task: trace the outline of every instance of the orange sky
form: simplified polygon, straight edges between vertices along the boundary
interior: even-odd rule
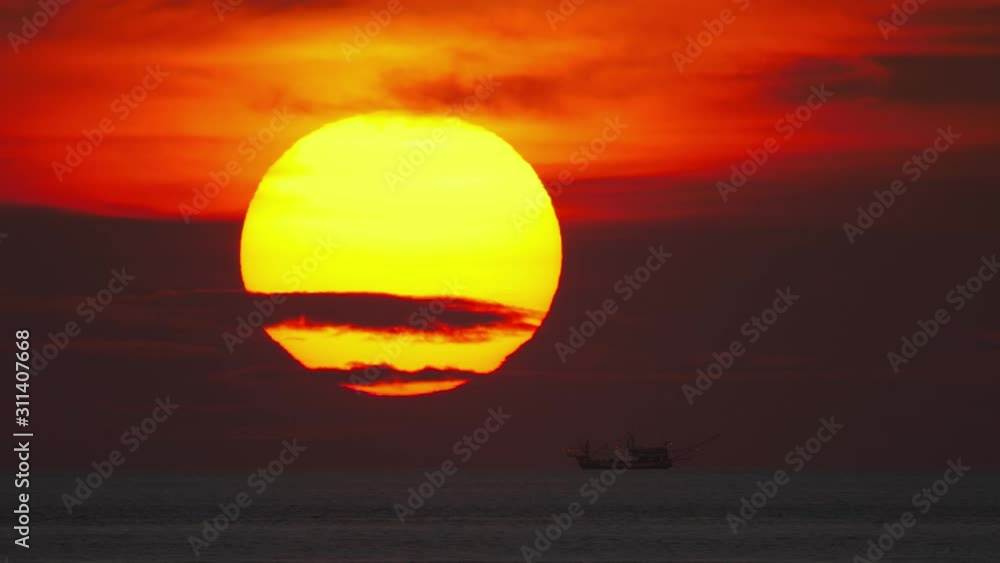
[[[499,133],[549,181],[568,168],[576,179],[704,174],[710,190],[717,171],[745,158],[744,151],[774,134],[774,121],[806,100],[810,86],[824,84],[836,95],[783,149],[782,156],[815,153],[850,154],[923,147],[933,138],[933,122],[963,131],[963,147],[990,146],[999,111],[965,79],[951,83],[947,69],[998,57],[997,28],[979,13],[996,3],[971,0],[928,3],[886,41],[875,22],[892,14],[892,1],[850,0],[821,4],[787,0],[744,0],[585,2],[553,29],[545,11],[559,9],[556,0],[504,3],[471,0],[456,11],[454,1],[401,1],[402,9],[348,61],[343,48],[387,1],[241,3],[220,20],[209,1],[192,2],[87,0],[67,5],[27,43],[5,48],[0,65],[7,86],[1,94],[0,147],[4,173],[0,202],[52,206],[102,213],[180,217],[179,205],[192,203],[193,191],[234,160],[239,169],[230,184],[196,218],[241,217],[262,174],[297,138],[329,122],[368,111],[399,109],[438,114],[476,92],[477,85],[491,76],[496,87],[466,119]],[[736,17],[704,52],[679,72],[672,56],[726,8]],[[66,144],[76,144],[106,119],[114,127],[92,153],[58,180],[52,162],[66,160]],[[627,124],[622,134],[582,170],[579,148],[601,134],[609,117]],[[119,98],[141,84],[150,65],[169,74],[124,116]],[[21,18],[38,10],[35,2],[5,3],[0,21],[5,32],[21,32]],[[271,124],[274,110],[286,110],[290,117],[270,142],[252,150],[245,140]],[[944,73],[929,80],[928,69]]]

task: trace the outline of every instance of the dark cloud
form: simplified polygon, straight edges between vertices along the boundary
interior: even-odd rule
[[[743,81],[761,91],[759,100],[767,106],[778,106],[801,105],[811,94],[812,88],[823,86],[834,93],[834,103],[866,99],[875,100],[881,96],[887,87],[890,76],[886,69],[874,62],[863,58],[847,57],[818,57],[810,56],[795,59],[781,63],[768,70],[757,70],[740,74],[727,74],[718,78]]]
[[[432,332],[450,334],[475,333],[484,330],[532,330],[531,313],[493,303],[444,296],[429,298],[417,298],[378,294],[288,294],[261,297],[257,299],[278,299],[282,302],[275,307],[275,312],[269,319],[270,325],[289,324],[311,328],[331,326],[390,333],[409,333]]]
[[[990,30],[996,30],[1000,25],[1000,7],[995,3],[981,2],[977,4],[943,3],[927,3],[921,6],[920,10],[906,24],[906,29],[923,29],[940,31],[942,27],[955,27],[957,32],[969,32],[977,29]],[[994,35],[993,44],[1000,44],[1000,37]]]
[[[402,109],[442,114],[451,108],[459,115],[484,111],[498,115],[561,113],[566,110],[562,96],[567,81],[561,76],[537,76],[525,74],[512,75],[492,74],[464,77],[453,74],[435,77],[429,77],[414,73],[394,72],[385,75],[383,79],[386,88],[402,105]]]
[[[476,376],[458,391],[406,400],[360,396],[340,386],[364,371],[305,370],[260,330],[230,354],[221,337],[255,307],[241,287],[237,262],[240,223],[196,224],[108,219],[29,212],[0,211],[7,290],[0,294],[0,315],[8,327],[30,327],[36,348],[78,316],[74,307],[107,282],[111,268],[135,267],[136,286],[116,299],[33,380],[32,391],[53,407],[37,424],[52,443],[39,458],[40,467],[85,465],[113,445],[121,432],[148,415],[155,398],[169,396],[183,407],[136,466],[206,467],[255,462],[261,449],[294,435],[316,446],[313,464],[320,467],[397,466],[439,463],[440,444],[452,444],[457,428],[476,428],[487,406],[502,405],[521,421],[481,464],[558,465],[558,451],[579,436],[595,436],[635,427],[649,433],[661,428],[681,443],[718,430],[734,442],[753,441],[753,452],[725,445],[707,463],[750,466],[781,455],[818,412],[843,416],[860,429],[907,428],[922,443],[884,442],[882,434],[862,431],[827,463],[857,465],[858,452],[887,449],[883,461],[906,465],[945,456],[944,444],[957,444],[986,463],[997,463],[996,454],[973,431],[992,421],[999,285],[986,287],[898,377],[890,371],[885,353],[944,303],[945,293],[973,273],[981,255],[997,252],[995,231],[950,231],[941,224],[945,216],[967,217],[962,206],[993,209],[927,182],[906,195],[858,245],[849,245],[838,225],[874,190],[856,179],[834,177],[853,189],[834,199],[822,192],[800,192],[796,209],[779,200],[752,196],[769,190],[759,182],[730,202],[690,200],[701,207],[748,205],[774,219],[750,223],[735,216],[702,215],[658,224],[565,225],[562,283],[548,318],[537,334],[492,375]],[[770,305],[776,288],[790,287],[803,297],[691,408],[679,389],[741,335],[741,325]],[[388,328],[406,320],[407,308],[427,301],[356,295],[323,309],[320,318],[360,324]],[[620,309],[563,364],[554,348],[607,299],[615,299]],[[662,245],[675,256],[626,302],[615,284],[645,261],[649,247]],[[519,313],[467,303],[449,312],[448,325],[458,327],[510,322]],[[408,376],[379,365],[378,381],[455,378],[459,372],[435,369]],[[891,216],[927,213],[927,222],[915,230],[893,222]],[[798,223],[777,219],[811,209],[813,214]],[[827,208],[828,221],[816,221],[816,208]],[[670,206],[663,194],[648,206]]]
[[[887,104],[904,103],[949,106],[968,103],[992,103],[1000,94],[1000,55],[887,55],[868,58],[826,57],[803,57],[767,72],[748,74],[743,78],[759,86],[766,102],[781,105],[800,105],[809,97],[812,88],[823,85],[835,94],[833,103],[855,103],[865,101]]]
[[[930,56],[908,55],[906,56],[880,57],[874,59],[889,72],[889,78],[880,96],[887,101],[927,104],[961,104],[965,103],[992,104],[1000,97],[1000,55],[940,55]]]

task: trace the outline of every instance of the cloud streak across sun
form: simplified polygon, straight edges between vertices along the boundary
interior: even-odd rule
[[[511,352],[532,336],[545,318],[541,312],[509,308],[495,303],[478,302],[446,295],[430,298],[407,298],[390,295],[314,293],[270,296],[280,301],[265,327],[267,334],[282,345],[307,368],[344,371],[363,370],[372,366],[410,375],[424,370],[457,371],[487,374],[497,369]]]

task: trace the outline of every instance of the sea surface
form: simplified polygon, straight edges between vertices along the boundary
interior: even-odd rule
[[[913,512],[917,523],[885,553],[882,562],[1000,562],[1000,472],[972,470],[923,514],[912,503],[912,497],[942,477],[942,470],[898,472],[803,471],[794,475],[735,535],[725,517],[739,512],[741,496],[749,499],[758,482],[772,478],[771,471],[626,471],[602,492],[586,483],[601,474],[574,469],[530,472],[489,472],[460,469],[402,524],[392,507],[407,504],[408,490],[426,481],[421,471],[374,472],[285,472],[259,494],[247,482],[248,473],[115,473],[68,515],[60,496],[76,488],[74,480],[87,472],[49,474],[32,479],[30,551],[14,546],[9,526],[3,551],[11,561],[175,562],[179,561],[302,562],[338,561],[525,561],[521,546],[536,547],[536,531],[552,524],[551,514],[567,512],[569,504],[579,502],[583,511],[534,561],[851,562],[855,555],[864,556],[870,539],[877,539],[886,523],[898,522],[903,512]],[[188,537],[202,537],[203,523],[220,515],[219,503],[232,503],[240,492],[247,492],[252,503],[195,557]],[[8,489],[4,505],[8,508],[14,492]]]

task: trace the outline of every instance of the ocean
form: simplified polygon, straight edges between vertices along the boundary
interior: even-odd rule
[[[573,469],[522,473],[460,469],[438,488],[424,484],[424,492],[435,491],[411,514],[401,508],[426,479],[420,470],[387,472],[285,472],[260,491],[261,480],[248,484],[248,472],[155,474],[117,471],[68,515],[60,495],[73,492],[85,471],[32,477],[30,550],[14,546],[12,536],[5,551],[11,561],[177,562],[182,561],[296,562],[397,561],[541,561],[812,562],[868,561],[868,546],[909,511],[915,519],[898,540],[886,535],[882,560],[896,562],[1000,562],[1000,472],[972,469],[932,504],[924,498],[915,506],[913,497],[942,477],[942,471],[804,471],[792,475],[734,534],[726,514],[740,515],[741,501],[759,490],[755,483],[772,479],[771,471],[625,471],[609,485],[587,483],[601,474]],[[246,505],[232,521],[221,516],[220,504],[234,503],[241,492]],[[206,541],[203,521],[216,519],[223,529]],[[190,537],[202,540],[196,557]],[[554,539],[541,540],[547,526]],[[402,524],[396,511],[405,512]]]

